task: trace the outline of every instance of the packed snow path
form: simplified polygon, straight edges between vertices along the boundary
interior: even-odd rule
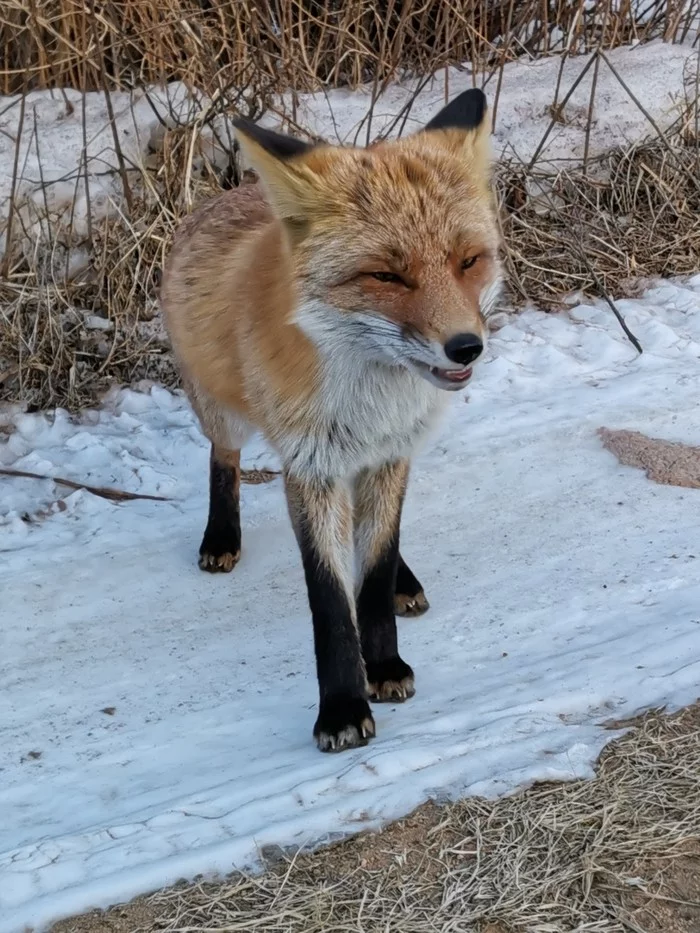
[[[684,704],[700,693],[700,491],[654,485],[642,472],[620,466],[596,436],[597,427],[631,428],[671,440],[700,444],[700,276],[685,289],[665,283],[642,300],[619,303],[646,352],[639,358],[607,309],[582,306],[556,317],[528,311],[498,332],[467,396],[454,397],[449,418],[414,468],[403,524],[403,553],[426,587],[432,610],[421,619],[399,620],[401,652],[417,669],[417,697],[404,705],[375,707],[378,736],[368,747],[333,756],[318,753],[311,738],[316,699],[311,627],[299,561],[279,483],[243,487],[244,555],[234,574],[211,577],[197,570],[196,556],[206,512],[208,450],[183,397],[160,390],[115,393],[102,411],[81,417],[14,414],[0,446],[0,465],[169,497],[172,501],[115,503],[36,480],[0,479],[0,932],[11,933],[96,905],[105,905],[184,877],[253,865],[263,847],[311,844],[398,817],[431,795],[501,794],[533,780],[585,777],[602,745],[614,734],[599,725],[650,706]],[[259,443],[247,452],[247,465],[275,466],[273,457]]]

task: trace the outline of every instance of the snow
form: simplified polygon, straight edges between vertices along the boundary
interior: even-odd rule
[[[60,242],[68,241],[70,227],[78,239],[87,235],[88,204],[95,220],[119,212],[123,198],[104,95],[100,91],[85,94],[83,126],[83,94],[68,88],[63,91],[36,91],[28,93],[20,149],[15,201],[21,215],[24,247],[29,256],[48,224]],[[297,123],[311,132],[335,142],[364,144],[393,125],[392,136],[398,132],[396,117],[414,96],[417,86],[414,80],[390,85],[376,102],[370,126],[366,117],[372,106],[373,87],[282,96],[262,122],[278,127],[274,111],[294,116]],[[551,121],[551,108],[562,58],[555,56],[534,60],[520,59],[506,65],[498,98],[494,145],[496,156],[530,160]],[[665,130],[678,118],[686,100],[686,85],[694,84],[698,56],[688,44],[669,44],[659,40],[643,45],[620,47],[605,54],[659,128]],[[127,167],[148,167],[153,151],[162,146],[163,124],[199,119],[211,101],[176,81],[164,87],[111,93],[116,129]],[[637,141],[657,132],[603,61],[598,72],[588,152],[592,158],[612,146]],[[594,69],[590,68],[564,109],[564,122],[556,123],[539,158],[543,162],[583,158]],[[485,79],[467,66],[439,72],[416,96],[405,126],[406,133],[422,127],[450,97]],[[9,208],[16,144],[20,131],[19,98],[0,98],[0,255],[5,247],[2,231]],[[210,127],[203,130],[193,161],[193,174],[201,170],[204,155],[222,170],[228,164],[227,141],[232,138],[232,127],[221,117],[214,121],[215,137]],[[590,56],[572,56],[564,62],[558,100],[562,101],[587,63]],[[73,275],[84,269],[88,256],[74,247],[71,265]],[[497,75],[491,75],[484,88],[492,106],[496,101]],[[83,148],[87,155],[88,179],[84,178]]]
[[[492,109],[496,107],[494,146],[495,156],[530,161],[552,120],[551,107],[560,70],[561,74],[558,102],[561,103],[592,57],[582,55],[569,57],[563,64],[560,56],[517,60],[505,66],[500,91],[496,101],[497,73],[491,75],[483,87]],[[686,82],[692,72],[694,78],[697,56],[687,46],[668,44],[658,40],[641,46],[620,47],[604,54],[658,126],[665,130],[678,118],[686,99]],[[655,134],[655,130],[605,63],[601,62],[596,85],[589,143],[591,158],[615,146],[627,144]],[[325,139],[346,143],[367,143],[367,116],[372,100],[372,87],[357,91],[335,90],[322,94],[297,95],[297,121]],[[556,122],[540,157],[540,161],[583,160],[594,70],[591,66],[564,108],[564,122]],[[483,81],[468,70],[452,68],[447,69],[447,88],[443,70],[417,95],[406,123],[405,133],[422,128],[447,100]],[[416,83],[390,84],[375,106],[370,131],[370,139],[394,124],[415,93]]]
[[[209,577],[198,570],[195,559],[206,512],[207,448],[185,400],[158,387],[114,391],[101,409],[78,417],[8,411],[0,425],[0,465],[169,497],[169,502],[111,502],[44,481],[2,478],[0,482],[0,678],[0,932],[15,933],[91,907],[106,905],[185,877],[256,866],[267,847],[309,846],[399,817],[430,796],[440,799],[466,794],[501,795],[536,780],[588,777],[600,748],[615,735],[600,724],[662,703],[674,708],[696,698],[700,673],[699,491],[655,485],[604,450],[595,432],[603,424],[699,445],[700,280],[699,276],[686,285],[662,283],[641,299],[618,302],[646,352],[639,358],[607,308],[584,304],[556,317],[528,310],[496,333],[469,395],[455,398],[440,437],[415,463],[403,524],[404,555],[426,586],[432,606],[427,617],[398,621],[402,654],[416,667],[418,693],[407,705],[375,707],[379,735],[369,746],[335,756],[318,753],[311,738],[316,698],[311,629],[300,564],[279,483],[243,486],[244,556],[232,576]],[[276,465],[261,441],[245,452],[248,465]]]

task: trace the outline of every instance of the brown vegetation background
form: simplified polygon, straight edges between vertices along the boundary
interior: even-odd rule
[[[193,141],[218,114],[240,112],[255,118],[271,108],[278,94],[368,84],[377,103],[389,82],[406,76],[429,78],[450,64],[468,63],[477,77],[489,78],[489,95],[497,108],[502,68],[518,57],[583,55],[592,70],[608,66],[605,51],[632,41],[689,41],[698,13],[698,0],[649,0],[636,5],[629,0],[385,0],[124,0],[95,4],[66,0],[5,0],[0,6],[0,91],[9,96],[0,106],[20,106],[27,92],[44,88],[102,91],[109,111],[113,92],[178,79],[212,99],[207,111],[163,127],[163,141],[148,170],[120,164],[126,198],[121,215],[96,222],[79,243],[90,255],[89,275],[73,276],[67,266],[45,260],[56,252],[50,238],[30,256],[16,247],[20,222],[11,203],[6,252],[0,263],[0,397],[40,406],[59,404],[74,407],[93,402],[109,384],[147,378],[178,384],[166,341],[159,324],[156,300],[160,270],[174,227],[195,202],[239,181],[239,170],[232,145],[227,169],[205,162],[204,171],[191,173]],[[698,150],[697,77],[685,111],[663,135],[652,126],[646,142],[608,153],[577,168],[554,168],[535,159],[529,164],[501,162],[496,176],[511,293],[516,306],[531,302],[554,310],[571,291],[600,296],[632,293],[648,277],[696,272],[700,245],[700,156]],[[551,125],[567,118],[559,86],[552,88]],[[104,330],[86,329],[84,314],[89,312],[107,320]],[[286,123],[298,132],[293,106]],[[547,198],[532,198],[533,183]],[[644,107],[631,94],[630,107]]]

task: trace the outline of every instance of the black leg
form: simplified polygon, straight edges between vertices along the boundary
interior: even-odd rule
[[[375,727],[367,699],[366,676],[357,629],[352,576],[352,512],[348,492],[337,483],[308,483],[286,476],[289,509],[301,551],[313,624],[320,702],[314,735],[321,751],[334,751],[365,744],[375,733]]]
[[[396,615],[407,617],[417,617],[428,611],[429,605],[421,584],[404,561],[399,552],[395,598],[394,602]]]
[[[394,604],[399,556],[399,531],[401,511],[408,473],[407,461],[387,464],[375,471],[367,471],[358,478],[355,493],[355,537],[360,577],[358,583],[357,616],[371,699],[378,701],[402,701],[414,695],[414,676],[411,667],[399,656]]]
[[[208,522],[200,548],[199,566],[203,570],[210,572],[230,572],[240,559],[241,539],[240,514],[240,451],[224,451],[212,445],[210,460],[210,498]]]

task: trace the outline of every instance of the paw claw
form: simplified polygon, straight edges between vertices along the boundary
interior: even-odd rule
[[[373,738],[376,733],[374,720],[370,717],[364,720],[361,726],[361,733],[363,738],[368,739]]]
[[[347,695],[327,697],[322,703],[314,730],[314,734],[319,750],[326,752],[339,752],[347,749],[366,745],[375,734],[375,727],[367,701],[363,697]]]
[[[380,684],[369,684],[370,699],[375,702],[404,702],[414,696],[415,692],[414,680],[413,677],[408,677],[398,682],[390,681],[385,681]]]
[[[415,695],[415,683],[414,674],[410,666],[399,657],[395,657],[368,665],[368,690],[371,701],[378,702],[392,702],[399,703],[403,702]]]
[[[394,608],[396,616],[409,617],[417,617],[425,613],[429,608],[429,603],[423,591],[412,596],[396,593],[394,599]]]
[[[231,572],[239,561],[240,557],[240,550],[235,552],[226,552],[222,554],[214,554],[206,552],[200,552],[198,564],[201,570],[211,573],[223,572],[226,573]]]

